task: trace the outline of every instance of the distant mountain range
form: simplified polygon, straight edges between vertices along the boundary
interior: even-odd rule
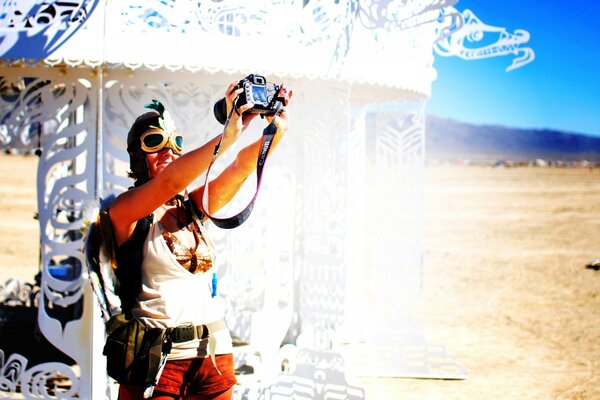
[[[596,162],[600,162],[600,138],[581,134],[545,129],[527,129],[513,128],[497,125],[476,125],[464,123],[432,116],[426,116],[426,155],[429,160],[469,159],[475,161],[505,160],[518,161],[527,161],[537,159],[571,161],[579,161],[584,160]]]

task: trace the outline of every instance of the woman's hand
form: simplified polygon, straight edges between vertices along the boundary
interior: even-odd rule
[[[265,116],[269,124],[274,120],[274,122],[277,128],[279,133],[284,134],[289,129],[290,125],[290,121],[289,116],[286,110],[285,110],[273,116]],[[287,106],[293,95],[293,91],[289,90],[285,96],[287,101],[285,105]]]
[[[265,116],[269,124],[273,121],[278,130],[278,133],[285,134],[289,128],[289,119],[288,115],[286,111],[282,111],[282,112],[276,115],[269,116]]]
[[[253,107],[254,103],[248,103],[236,108],[237,98],[243,92],[243,88],[236,88],[239,82],[235,81],[230,84],[226,90],[225,97],[227,108],[227,116],[231,113],[233,107],[236,107],[231,116],[229,124],[225,133],[224,139],[234,141],[238,139],[241,134],[248,126],[251,121],[256,115],[251,113],[243,114]]]

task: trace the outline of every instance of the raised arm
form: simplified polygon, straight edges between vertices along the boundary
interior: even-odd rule
[[[206,170],[212,158],[214,149],[219,139],[220,134],[200,147],[180,156],[175,156],[170,149],[149,155],[149,157],[162,157],[155,161],[159,171],[154,175],[150,170],[150,178],[146,183],[120,194],[111,207],[110,215],[117,245],[121,244],[131,237],[137,221],[145,216],[150,214],[171,198],[182,191]],[[239,113],[232,113],[232,117],[221,143],[221,153],[235,142],[245,128],[240,114],[252,107],[252,104],[247,104],[239,108]],[[235,97],[240,93],[242,89],[234,89],[238,82],[234,82],[229,85],[225,95],[228,113],[230,111]],[[149,165],[149,170],[153,169]]]
[[[224,170],[219,176],[209,182],[210,187],[208,199],[209,213],[214,214],[230,202],[246,180],[256,169],[258,156],[261,149],[262,142],[261,138],[240,150],[234,161],[228,166]],[[269,155],[273,152],[289,128],[289,117],[286,110],[276,117],[269,116],[265,118],[270,123],[274,118],[277,132],[273,138]],[[202,202],[204,186],[202,186],[190,193],[190,197],[200,209],[204,209]]]

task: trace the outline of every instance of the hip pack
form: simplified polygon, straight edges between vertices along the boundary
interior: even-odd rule
[[[132,384],[148,387],[154,384],[162,365],[164,357],[170,352],[171,342],[168,337],[165,329],[149,328],[139,319],[127,319],[124,314],[117,314],[110,318],[106,325],[107,339],[102,353],[107,357],[107,374],[119,383]]]

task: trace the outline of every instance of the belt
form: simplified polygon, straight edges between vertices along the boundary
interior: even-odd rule
[[[183,324],[171,329],[168,334],[172,341],[172,342],[177,343],[184,342],[196,339],[203,339],[208,337],[209,335],[208,327],[205,325],[195,325],[191,324]]]
[[[220,376],[221,374],[216,364],[215,353],[217,341],[217,336],[209,333],[212,332],[217,332],[227,328],[224,318],[219,319],[206,325],[198,325],[196,326],[190,323],[181,325],[174,328],[169,328],[167,333],[172,342],[177,343],[191,340],[208,338],[208,344],[210,357],[215,368]]]

